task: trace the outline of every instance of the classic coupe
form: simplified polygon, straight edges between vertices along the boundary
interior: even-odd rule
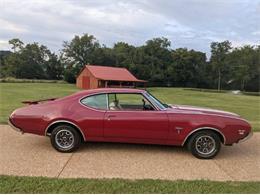
[[[30,133],[45,136],[49,136],[52,146],[57,150],[61,152],[71,152],[77,149],[83,141],[134,143],[186,146],[196,158],[209,159],[215,157],[220,150],[221,144],[228,145],[240,142],[249,138],[252,134],[251,127],[249,123],[238,115],[233,113],[211,109],[180,105],[168,105],[163,103],[147,91],[139,89],[110,88],[81,91],[66,97],[35,101],[23,102],[29,105],[18,109],[9,116],[9,123],[11,127],[23,133]]]

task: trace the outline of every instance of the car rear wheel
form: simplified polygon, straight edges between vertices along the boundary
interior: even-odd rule
[[[73,127],[66,125],[61,125],[54,128],[54,129],[51,134],[51,143],[52,145],[57,151],[62,152],[70,152],[74,151],[79,147],[81,142],[81,138],[79,134]]]
[[[188,148],[195,157],[202,159],[211,159],[213,158],[217,155],[220,150],[221,146],[221,142],[219,137],[215,132],[207,130],[203,131],[196,132],[189,140],[188,143]]]

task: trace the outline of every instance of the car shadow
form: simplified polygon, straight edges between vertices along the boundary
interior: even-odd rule
[[[104,142],[86,142],[82,144],[78,150],[79,152],[90,151],[108,151],[127,151],[132,152],[130,151],[141,152],[148,152],[155,153],[159,152],[170,153],[174,153],[174,152],[178,153],[182,153],[189,154],[189,152],[185,147],[175,146],[162,145],[148,144],[125,143],[124,143]]]
[[[187,157],[194,158],[190,152],[186,147],[178,146],[161,145],[149,144],[122,143],[106,142],[84,142],[77,151],[77,152],[81,153],[88,152],[101,152],[99,151],[106,152],[116,151],[121,152],[128,152],[143,153],[147,154],[147,153],[155,155],[158,154],[175,154],[181,156],[185,156]],[[248,157],[246,153],[242,153],[239,147],[226,146],[222,146],[221,150],[218,155],[213,159],[215,160],[232,159]]]
[[[110,152],[114,151],[121,152],[131,152],[149,154],[175,154],[181,156],[189,156],[190,158],[194,158],[187,149],[186,147],[176,146],[163,145],[147,144],[126,143],[104,142],[83,142],[79,148],[76,152],[77,153],[94,152]],[[246,152],[242,152],[240,147],[234,146],[222,146],[221,150],[218,155],[213,159],[217,160],[230,159],[234,159],[239,158],[239,159],[248,157],[248,154]],[[52,151],[53,149],[48,139],[41,139],[41,140],[33,143],[34,144],[36,148],[45,148],[44,150]],[[243,148],[244,151],[247,148]]]

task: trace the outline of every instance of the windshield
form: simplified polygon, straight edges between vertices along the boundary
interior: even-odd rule
[[[162,102],[148,92],[146,92],[146,95],[152,103],[157,105],[160,109],[166,109],[168,107],[167,104],[162,103]]]

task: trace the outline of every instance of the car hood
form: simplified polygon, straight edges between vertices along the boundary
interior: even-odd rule
[[[170,110],[173,109],[185,112],[185,111],[194,113],[211,114],[226,116],[236,117],[240,117],[239,115],[231,112],[228,112],[220,110],[213,109],[207,108],[198,107],[194,106],[182,105],[168,105],[170,106],[169,108]]]

